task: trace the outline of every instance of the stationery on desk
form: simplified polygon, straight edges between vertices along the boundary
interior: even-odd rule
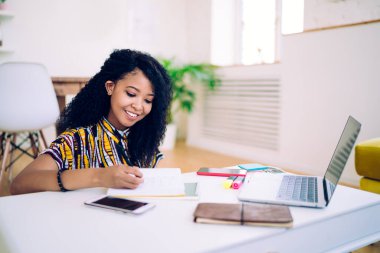
[[[242,184],[243,184],[245,177],[239,176],[240,177],[236,177],[236,178],[233,182],[231,187],[234,189],[239,189]]]
[[[236,167],[217,168],[209,168],[203,167],[205,168],[201,168],[197,171],[197,175],[206,176],[219,176],[223,177],[228,176],[226,177],[235,176],[245,176],[247,172],[247,170],[245,170],[235,166]]]
[[[254,173],[261,172],[275,174],[280,173],[284,173],[284,171],[278,168],[257,163],[249,163],[247,164],[240,164],[235,166],[220,168],[201,168],[197,171],[197,175],[204,176],[217,176],[228,177],[223,183],[224,189],[239,189],[243,183],[247,173]]]
[[[228,177],[223,183],[224,188],[227,189],[231,189],[229,188],[235,189],[239,189],[240,187],[243,183],[245,178],[244,176],[230,176],[232,177]]]
[[[224,177],[239,176],[246,176],[247,173],[257,172],[262,173],[260,172],[267,173],[275,174],[278,173],[284,173],[286,172],[281,169],[276,167],[254,163],[251,163],[247,164],[239,164],[234,166],[219,168],[201,168],[197,171],[197,175],[206,176],[220,176]]]
[[[276,174],[277,173],[284,173],[286,172],[281,169],[276,167],[265,165],[260,164],[256,163],[252,163],[248,164],[240,164],[236,167],[247,170],[247,172],[260,172]]]
[[[227,178],[223,183],[224,188],[227,189],[231,188],[233,181],[238,177],[234,176],[231,176]]]
[[[248,171],[264,170],[268,168],[268,166],[256,163],[252,163],[248,164],[241,164],[237,165],[239,168],[244,169]]]
[[[198,183],[196,182],[192,182],[188,183],[185,183],[185,197],[184,195],[183,199],[190,199],[188,200],[198,199],[199,195],[198,194]]]
[[[158,169],[140,169],[143,175],[144,182],[135,189],[117,189],[111,188],[107,190],[107,195],[117,197],[133,198],[136,197],[182,197],[186,196],[185,185],[182,179],[181,172],[180,168],[162,168]]]
[[[290,227],[292,227],[293,219],[289,207],[285,206],[265,204],[253,204],[241,203],[237,204],[217,203],[199,203],[193,215],[194,217],[194,222],[198,223],[219,224],[236,224],[256,226]]]

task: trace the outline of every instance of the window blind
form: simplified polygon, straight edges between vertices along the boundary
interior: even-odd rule
[[[222,80],[221,86],[215,91],[205,91],[205,100],[203,104],[203,121],[201,129],[202,135],[208,138],[272,150],[278,150],[280,106],[280,79],[264,79],[234,80],[230,79],[228,80]]]

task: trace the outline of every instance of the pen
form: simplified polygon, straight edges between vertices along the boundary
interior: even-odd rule
[[[244,181],[244,177],[240,176],[238,177],[233,181],[232,186],[233,189],[239,189],[239,188],[242,184]]]
[[[236,178],[236,176],[231,176],[227,178],[223,183],[224,188],[227,189],[231,188],[231,186],[233,182]]]

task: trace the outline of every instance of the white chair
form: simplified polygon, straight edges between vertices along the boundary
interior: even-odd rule
[[[15,62],[0,64],[0,158],[1,162],[0,175],[0,182],[5,171],[12,168],[12,164],[22,155],[25,154],[35,158],[38,154],[38,152],[46,148],[46,142],[41,130],[46,127],[54,124],[59,115],[59,109],[57,100],[51,80],[46,68],[42,65],[37,63]],[[14,158],[14,152],[17,149],[22,153]],[[9,173],[11,179],[11,170]]]

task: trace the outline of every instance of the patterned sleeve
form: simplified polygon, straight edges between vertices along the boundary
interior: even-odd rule
[[[155,156],[153,161],[152,162],[152,166],[150,167],[155,168],[157,166],[159,161],[163,159],[164,159],[164,154],[160,152],[158,152]]]
[[[71,132],[64,132],[53,141],[49,147],[40,154],[49,154],[54,160],[57,163],[59,170],[63,171],[64,170],[72,169],[73,168],[73,164],[74,142],[74,138]]]

